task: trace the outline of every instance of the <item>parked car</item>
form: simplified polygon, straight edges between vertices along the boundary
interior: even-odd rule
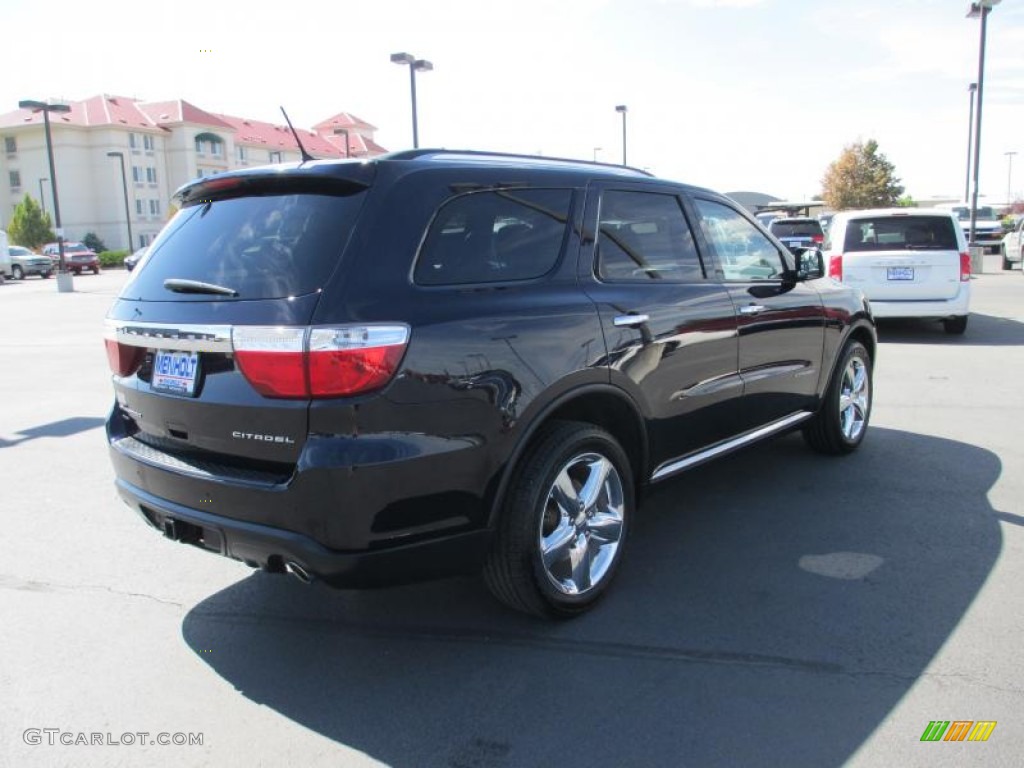
[[[978,206],[975,217],[975,242],[984,249],[984,253],[999,253],[1004,232],[1000,219],[991,206]],[[959,203],[938,205],[939,209],[952,211],[957,218],[963,231],[965,241],[969,243],[970,239],[970,230],[971,208],[969,204]]]
[[[791,250],[801,248],[820,248],[824,241],[824,232],[821,224],[818,219],[806,217],[787,217],[773,220],[769,225],[769,231]]]
[[[571,616],[588,608],[605,593],[621,561],[641,488],[766,437],[801,428],[809,445],[827,454],[846,454],[861,445],[869,423],[876,338],[870,307],[857,289],[826,279],[820,251],[794,256],[731,200],[708,190],[662,180],[629,168],[488,153],[413,149],[362,162],[318,161],[233,171],[194,181],[176,192],[179,208],[108,312],[105,341],[116,395],[106,428],[117,488],[124,501],[166,537],[270,571],[351,588],[405,582],[482,569],[491,591],[510,607],[542,615]]]
[[[100,270],[99,258],[97,254],[82,243],[66,241],[64,247],[65,264],[68,270],[77,275],[87,270],[91,271],[95,274],[99,274]],[[48,256],[51,260],[55,269],[59,268],[59,248],[57,243],[50,243],[43,247],[43,255]]]
[[[127,271],[132,271],[148,250],[148,247],[143,247],[138,249],[124,259],[123,263]]]
[[[8,237],[5,231],[0,230],[0,286],[4,283],[6,279],[13,278],[13,261],[9,252]]]
[[[966,330],[969,312],[971,264],[963,231],[952,211],[937,209],[895,208],[838,212],[832,220],[824,250],[830,276],[862,290],[869,300],[876,318],[904,317],[941,319],[948,334],[962,334]]]
[[[1021,264],[1024,269],[1024,215],[1018,219],[1014,228],[1003,237],[1000,248],[1002,257],[1002,269],[1007,270],[1013,268],[1014,263]]]
[[[53,266],[51,261],[48,257],[37,254],[28,249],[21,246],[8,246],[8,251],[10,255],[12,264],[12,276],[19,280],[31,275],[38,275],[43,278],[49,278],[53,273]]]

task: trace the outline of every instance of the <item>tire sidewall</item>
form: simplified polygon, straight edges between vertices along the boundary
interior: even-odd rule
[[[529,499],[529,511],[526,516],[526,530],[522,532],[529,537],[528,542],[532,572],[535,584],[547,603],[559,611],[572,613],[583,609],[600,598],[613,582],[622,560],[635,506],[632,471],[626,454],[616,441],[600,429],[594,428],[579,435],[578,439],[566,443],[554,456],[540,482],[535,485]],[[619,474],[623,495],[623,520],[618,549],[612,562],[600,583],[581,595],[568,595],[558,589],[551,581],[542,562],[539,535],[544,502],[557,476],[571,459],[585,453],[597,453],[611,462]]]
[[[855,449],[863,440],[868,430],[874,399],[873,370],[870,357],[866,349],[860,342],[850,341],[845,348],[835,372],[825,407],[828,409],[829,428],[833,430],[835,438],[849,451]],[[841,394],[843,377],[850,361],[856,357],[860,359],[867,373],[868,393],[868,404],[863,426],[858,436],[852,440],[847,438],[842,430],[839,414],[839,402]]]

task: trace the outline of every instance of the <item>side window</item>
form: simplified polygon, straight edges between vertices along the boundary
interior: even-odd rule
[[[533,279],[548,273],[555,265],[563,248],[572,200],[572,191],[567,189],[517,189],[469,192],[448,200],[440,208],[432,221],[421,249],[414,273],[414,281],[421,285],[452,285]]]
[[[667,194],[609,190],[602,195],[597,246],[596,273],[599,279],[606,282],[623,282],[656,280],[685,281],[703,280],[705,276],[691,231],[677,198]]]
[[[783,256],[767,237],[738,212],[723,204],[698,198],[694,201],[700,217],[700,222],[704,235],[714,248],[725,279],[743,281],[779,279],[785,267]]]

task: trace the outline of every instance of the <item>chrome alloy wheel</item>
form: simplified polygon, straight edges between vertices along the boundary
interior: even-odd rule
[[[840,387],[839,406],[840,425],[844,437],[851,442],[857,440],[864,428],[868,415],[870,403],[870,385],[864,361],[856,355],[849,359],[843,374]]]
[[[584,453],[569,460],[558,473],[546,496],[539,529],[540,556],[544,572],[553,585],[561,592],[568,595],[583,595],[600,584],[613,564],[622,538],[625,507],[622,480],[613,463],[599,453]]]

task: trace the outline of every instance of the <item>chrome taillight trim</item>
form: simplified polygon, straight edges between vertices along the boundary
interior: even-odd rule
[[[232,353],[232,325],[178,324],[109,320],[105,320],[105,337],[129,346],[144,347],[152,347],[169,350],[227,353]]]

